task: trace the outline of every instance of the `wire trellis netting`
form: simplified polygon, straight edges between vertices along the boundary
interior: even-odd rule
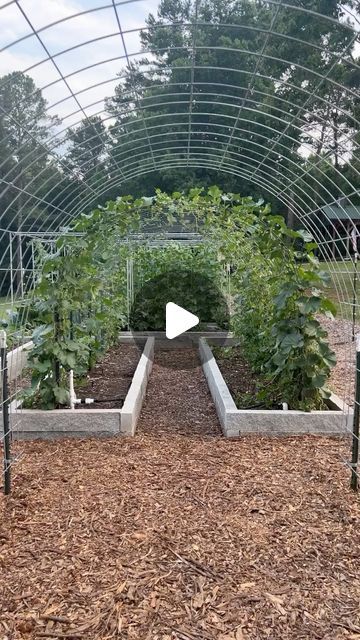
[[[178,190],[205,180],[208,185],[221,182],[236,194],[261,196],[271,202],[275,211],[286,216],[289,225],[308,230],[318,245],[318,254],[331,278],[332,295],[339,309],[337,339],[341,347],[343,395],[349,408],[360,401],[355,396],[355,340],[359,319],[357,276],[360,226],[359,84],[360,76],[360,18],[358,2],[279,0],[230,0],[223,2],[212,0],[98,0],[71,2],[12,0],[0,3],[0,289],[0,317],[5,329],[11,315],[11,328],[2,339],[2,447],[5,472],[21,457],[21,446],[17,444],[10,459],[9,449],[14,429],[21,429],[21,410],[17,409],[24,349],[30,339],[28,324],[32,293],[40,268],[35,247],[42,245],[51,253],[59,237],[66,239],[68,225],[81,214],[121,194],[148,189],[170,183]],[[125,284],[133,296],[133,264],[129,259],[124,272]],[[356,449],[352,462],[343,460],[355,472]]]

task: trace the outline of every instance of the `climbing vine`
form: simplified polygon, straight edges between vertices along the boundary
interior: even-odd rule
[[[254,371],[262,373],[267,382],[267,393],[278,395],[293,408],[309,409],[321,407],[328,394],[326,383],[335,360],[318,317],[322,313],[334,315],[335,307],[325,296],[326,277],[314,253],[316,245],[307,233],[288,229],[282,216],[273,216],[265,204],[234,194],[224,194],[215,186],[208,190],[194,189],[188,194],[175,193],[170,196],[158,190],[155,197],[135,200],[131,197],[120,198],[79,218],[62,240],[58,241],[55,255],[43,255],[42,273],[34,295],[31,313],[35,315],[34,348],[31,354],[32,386],[27,392],[27,401],[49,409],[67,402],[67,377],[70,369],[82,376],[116,338],[127,319],[126,282],[126,262],[131,255],[143,286],[155,277],[164,276],[161,293],[147,308],[139,307],[132,321],[137,329],[163,328],[164,300],[173,298],[181,285],[165,274],[176,273],[180,267],[191,273],[204,273],[213,283],[215,289],[224,287],[224,273],[232,273],[228,292],[231,311],[231,328],[241,341],[241,349]],[[156,238],[175,225],[201,234],[203,241],[197,248],[181,247],[175,243],[165,247],[150,245],[146,231],[156,229]],[[181,301],[208,321],[222,322],[221,316],[213,313],[218,304],[209,295],[195,296],[186,281]]]

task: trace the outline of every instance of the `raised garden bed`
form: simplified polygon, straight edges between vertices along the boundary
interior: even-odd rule
[[[153,361],[154,345],[154,338],[148,338],[144,344],[144,348],[131,380],[130,372],[133,367],[135,355],[135,351],[130,355],[128,348],[124,349],[125,356],[122,364],[117,370],[117,377],[114,376],[110,384],[109,379],[115,363],[110,362],[114,355],[114,350],[105,359],[106,364],[101,363],[90,373],[86,386],[81,388],[83,392],[89,392],[89,397],[94,397],[94,390],[105,399],[105,393],[116,393],[116,398],[124,396],[124,400],[94,405],[89,405],[85,408],[67,409],[60,409],[48,411],[29,409],[22,409],[19,403],[12,402],[10,420],[14,437],[18,439],[51,439],[63,437],[134,435],[138,418],[140,413]],[[107,366],[108,376],[104,377],[105,382],[99,380],[101,372]],[[121,346],[116,353],[121,359]],[[135,345],[131,348],[136,350]]]
[[[278,435],[298,435],[309,434],[343,436],[348,435],[351,429],[353,416],[351,411],[344,401],[333,394],[328,402],[329,410],[306,412],[290,410],[286,411],[279,409],[238,409],[234,399],[215,359],[214,355],[206,339],[202,338],[199,343],[200,358],[203,364],[203,368],[218,415],[224,435],[228,437],[235,437],[249,434]],[[246,373],[242,385],[244,390],[251,391],[252,383],[249,379],[249,372],[243,369],[242,374]],[[230,376],[230,383],[233,388],[235,384],[234,372]]]
[[[154,337],[156,344],[156,348],[160,348],[162,350],[177,350],[183,348],[198,348],[199,340],[202,337],[210,341],[216,341],[222,345],[229,344],[233,344],[232,334],[228,332],[220,330],[212,330],[197,331],[187,331],[176,338],[171,340],[167,339],[165,331],[126,331],[120,332],[119,337],[120,343],[131,343],[135,340],[137,342],[145,341],[149,337]]]

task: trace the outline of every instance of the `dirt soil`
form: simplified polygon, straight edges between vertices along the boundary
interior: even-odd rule
[[[217,363],[236,405],[238,409],[280,409],[283,407],[274,399],[270,399],[260,402],[257,393],[264,385],[264,381],[253,373],[250,366],[241,353],[241,347],[233,347],[230,354],[221,348],[215,349],[215,355]]]
[[[87,408],[114,409],[122,406],[126,395],[129,388],[141,354],[138,346],[127,344],[120,344],[111,348],[105,355],[100,362],[95,365],[92,370],[88,373],[86,383],[76,386],[75,390],[77,397],[82,399],[91,398],[102,400],[102,402],[96,402],[87,406]],[[79,408],[84,408],[84,403],[76,407]]]
[[[232,396],[237,404],[238,408],[242,408],[239,400],[239,396],[250,395],[255,397],[257,389],[256,380],[249,365],[243,357],[240,348],[234,347],[229,355],[227,349],[217,348],[214,349],[215,358]]]
[[[185,369],[184,353],[160,352],[156,356],[137,435],[133,438],[76,441],[19,443],[15,447],[25,455],[14,467],[14,491],[9,498],[0,497],[0,640],[51,638],[167,640],[355,640],[360,638],[359,498],[349,490],[349,473],[340,460],[349,458],[349,443],[338,439],[310,437],[223,440],[201,368]],[[178,361],[177,371],[163,366]]]

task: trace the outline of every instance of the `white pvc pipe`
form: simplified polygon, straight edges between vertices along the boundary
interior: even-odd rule
[[[70,370],[69,377],[70,397],[70,409],[74,410],[75,406],[76,398],[74,387],[74,375],[73,370]]]
[[[356,351],[359,352],[360,352],[360,334],[356,334],[355,339],[356,337]]]

